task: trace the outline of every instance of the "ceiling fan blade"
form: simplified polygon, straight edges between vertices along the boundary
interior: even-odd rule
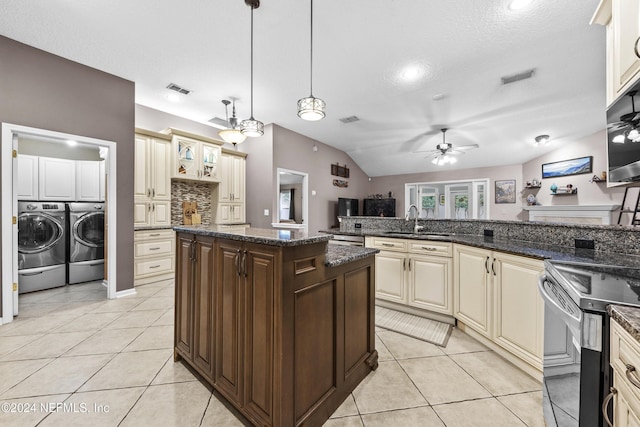
[[[471,144],[467,145],[454,146],[453,149],[454,150],[469,150],[479,148],[479,145],[477,144]]]

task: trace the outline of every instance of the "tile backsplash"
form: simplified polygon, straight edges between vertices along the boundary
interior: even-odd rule
[[[210,225],[214,222],[212,218],[212,185],[216,184],[201,183],[196,181],[171,180],[171,219],[172,225],[183,225],[183,212],[182,201],[195,201],[197,204],[197,210],[201,215],[202,225]]]

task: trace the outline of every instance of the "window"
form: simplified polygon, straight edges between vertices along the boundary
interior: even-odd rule
[[[488,198],[489,179],[478,179],[476,180],[411,183],[405,184],[405,212],[408,212],[409,206],[413,204],[419,208],[419,218],[468,219],[488,219],[488,207],[485,202]]]

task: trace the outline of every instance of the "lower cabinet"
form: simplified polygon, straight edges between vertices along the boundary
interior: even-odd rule
[[[180,232],[177,238],[175,350],[175,359],[183,359],[190,365],[253,424],[259,426],[321,425],[371,370],[377,367],[374,318],[373,256],[334,268],[324,266],[326,242],[301,246],[281,247]]]
[[[366,237],[366,246],[381,249],[376,256],[376,298],[447,315],[453,315],[452,274],[452,244],[447,242],[373,237]]]
[[[612,424],[618,427],[640,426],[640,377],[637,372],[640,367],[640,344],[622,326],[612,319],[610,338],[610,363],[613,369],[613,409],[613,417]]]
[[[466,325],[540,371],[542,370],[544,313],[543,301],[538,292],[537,283],[538,277],[544,270],[543,261],[499,252],[456,244],[454,250],[455,277],[454,282],[454,316]]]
[[[155,230],[136,230],[134,233],[134,285],[140,285],[174,278],[174,255],[175,241],[173,229],[157,229]]]

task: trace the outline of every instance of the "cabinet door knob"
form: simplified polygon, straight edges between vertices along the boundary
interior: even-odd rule
[[[634,45],[634,50],[636,57],[640,58],[640,53],[638,49],[638,45],[640,41],[640,37],[639,36]]]

